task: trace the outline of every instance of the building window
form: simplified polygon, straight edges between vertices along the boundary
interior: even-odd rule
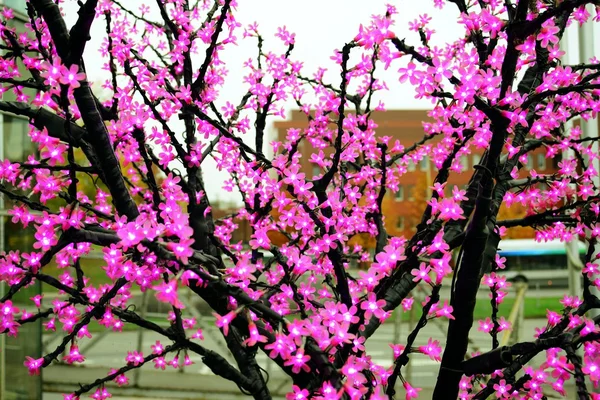
[[[399,230],[404,230],[405,228],[405,219],[403,216],[399,216],[396,222],[396,229]]]
[[[473,164],[474,166],[479,164],[481,160],[481,155],[477,154],[474,154],[472,158],[473,162]]]
[[[536,155],[537,157],[537,169],[541,171],[546,169],[546,158],[545,154],[540,153]]]
[[[415,192],[415,185],[413,184],[409,184],[411,185],[407,185],[407,189],[408,201],[414,201],[415,199],[415,195],[414,190]]]
[[[19,328],[19,337],[3,337],[0,341],[0,399],[29,399],[42,398],[42,392],[41,377],[32,379],[22,367],[25,354],[38,359],[42,354],[42,318],[32,323],[25,324]],[[27,156],[35,153],[35,147],[28,136],[29,122],[25,119],[3,114],[0,118],[1,125],[0,138],[4,152],[0,156],[1,161],[7,159],[14,163],[26,160]],[[12,223],[11,218],[6,216],[0,216],[0,251],[18,250],[24,252],[33,250],[34,235],[35,231],[32,225],[26,228],[19,224]],[[41,293],[41,281],[21,290],[12,297],[12,301],[20,308],[24,308],[31,303],[29,299],[34,296]],[[5,196],[0,202],[3,214],[13,206],[13,202]],[[0,298],[6,288],[0,282]],[[25,4],[24,0],[18,3]]]
[[[28,155],[33,154],[34,148],[28,135],[29,129],[29,120],[4,114],[6,115],[3,115],[4,145],[4,157],[13,162],[19,162],[26,161]]]
[[[412,172],[416,171],[416,165],[414,161],[410,159],[409,158],[407,165],[407,170],[408,172]]]
[[[427,156],[424,156],[419,163],[419,169],[422,171],[428,171],[429,169],[429,160]]]
[[[403,184],[398,186],[398,190],[395,194],[395,200],[398,201],[403,201],[404,199],[404,188]]]
[[[527,168],[528,170],[532,170],[534,167],[534,163],[533,156],[530,154],[528,154],[527,157]]]
[[[321,174],[321,168],[319,166],[315,165],[312,168],[312,173],[313,179]]]
[[[464,155],[460,157],[460,160],[463,170],[467,170],[469,167],[468,157],[465,155]]]

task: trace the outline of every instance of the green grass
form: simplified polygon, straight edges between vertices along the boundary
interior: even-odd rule
[[[96,286],[102,284],[111,283],[110,279],[107,277],[106,272],[102,267],[106,265],[106,262],[100,258],[81,258],[80,264],[85,277],[89,278],[92,284]],[[69,272],[74,279],[76,276],[75,271],[73,267],[69,267],[60,269],[57,265],[55,260],[53,259],[48,265],[44,266],[42,271],[43,273],[57,278],[65,272]],[[56,292],[59,290],[47,284],[43,284],[43,292]]]
[[[562,306],[559,301],[562,297],[546,297],[540,298],[526,297],[524,307],[525,318],[544,318],[548,309],[558,312],[562,311]],[[112,282],[107,276],[105,271],[102,267],[107,264],[103,259],[95,258],[86,258],[81,260],[81,265],[85,276],[91,280],[95,286]],[[477,320],[491,316],[491,307],[490,300],[486,298],[480,298],[477,301],[474,311],[474,319]],[[52,276],[57,277],[67,271],[75,278],[75,273],[72,267],[61,269],[58,268],[56,263],[53,259],[49,264],[44,267],[43,272]],[[500,305],[498,316],[508,318],[515,300],[514,293],[510,293]],[[416,301],[413,307],[413,321],[417,321],[421,314],[421,310],[420,303]],[[106,329],[94,321],[88,327],[91,332],[98,332]],[[43,292],[50,293],[55,293],[59,290],[49,285],[43,284]],[[397,309],[396,311],[405,322],[410,320],[410,312],[402,312]],[[128,331],[138,329],[135,325],[125,324],[124,329]],[[299,314],[286,315],[286,319],[291,320],[300,318]],[[159,324],[167,320],[156,318],[149,319]],[[27,299],[36,293],[28,293],[23,299]],[[393,316],[389,321],[394,321]]]
[[[88,325],[88,331],[92,333],[96,333],[106,331],[107,329],[105,326],[101,325],[93,318]],[[146,317],[145,319],[158,325],[164,328],[169,328],[169,323],[167,319],[165,313],[165,318],[150,317]],[[131,323],[125,323],[122,330],[125,332],[137,331],[139,328],[138,326]]]
[[[525,318],[545,318],[548,309],[559,313],[563,307],[559,301],[563,297],[545,297],[537,299],[532,297],[525,297],[524,310]],[[474,311],[474,319],[479,320],[491,316],[491,306],[490,299],[478,299]],[[514,297],[508,297],[508,295],[500,305],[499,309],[498,316],[508,318],[515,301]],[[417,321],[421,314],[420,304],[415,303],[413,311],[413,320]],[[410,312],[395,311],[401,313],[402,321],[408,321],[410,318]]]
[[[561,297],[546,297],[537,299],[535,298],[528,298],[526,297],[524,301],[524,310],[525,318],[544,318],[548,309],[559,312],[564,308],[560,302]],[[480,299],[477,304],[474,313],[476,318],[481,319],[491,315],[491,305],[490,301],[484,301]],[[505,298],[499,309],[499,316],[508,317],[516,299],[512,298]]]

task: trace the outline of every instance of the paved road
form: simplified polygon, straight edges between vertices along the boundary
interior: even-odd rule
[[[136,348],[138,340],[138,332],[109,333],[92,348],[85,350],[88,339],[80,341],[80,346],[86,357],[86,368],[91,369],[98,368],[106,373],[110,367],[123,366],[126,352]],[[375,362],[386,367],[391,366],[392,360],[392,351],[389,345],[393,340],[396,328],[393,323],[387,323],[382,326],[366,344],[367,350]],[[420,354],[414,354],[411,358],[409,373],[405,373],[405,377],[413,384],[420,387],[430,387],[434,384],[439,364]],[[157,383],[156,379],[164,380],[164,385],[168,386],[175,375],[179,379],[181,375],[198,374],[210,376],[210,372],[198,356],[192,355],[192,360],[196,363],[185,368],[184,374],[176,373],[172,368],[168,371],[156,373],[152,365],[143,366],[140,376],[144,381],[151,375],[153,383]],[[434,324],[428,324],[421,332],[415,345],[425,344],[428,338],[432,337],[444,345],[446,333]],[[269,373],[274,380],[280,381],[286,377],[265,355],[259,352],[258,361]],[[472,337],[474,346],[484,351],[490,348],[491,342],[489,335],[474,330]],[[150,346],[162,337],[152,332],[144,332],[142,339],[142,351],[148,355],[151,351]],[[86,379],[80,374],[84,368],[71,368],[68,374],[71,382],[87,383]],[[544,325],[544,320],[525,320],[525,332],[533,332],[533,328]],[[206,338],[203,345],[208,348],[218,350],[220,344],[206,331]],[[398,343],[405,343],[409,330],[408,323],[401,323],[400,328],[400,339]],[[45,382],[53,382],[52,366],[45,375]],[[61,372],[58,381],[65,383],[64,376]],[[56,345],[56,339],[50,346]],[[131,372],[130,379],[134,380]],[[522,338],[526,340],[531,338]]]
[[[86,384],[108,373],[109,368],[123,366],[127,351],[136,350],[140,338],[138,332],[132,331],[120,333],[108,333],[92,347],[87,349],[90,339],[80,340],[79,346],[86,358],[85,368],[58,366],[53,365],[43,372],[47,388],[57,390],[67,390],[74,387],[80,382]],[[169,389],[177,388],[182,389],[179,398],[199,398],[190,395],[190,390],[197,394],[199,390],[215,393],[220,392],[218,396],[220,400],[226,400],[226,392],[238,392],[237,388],[228,382],[213,376],[197,355],[189,354],[194,364],[181,371],[176,371],[170,367],[167,371],[156,371],[151,363],[143,367],[138,379],[139,388],[155,388],[155,398],[175,398],[176,393]],[[392,365],[392,350],[389,346],[397,335],[399,339],[397,343],[404,344],[409,333],[409,323],[405,322],[396,325],[393,321],[387,321],[366,344],[367,352],[377,364],[387,367]],[[413,354],[408,368],[404,369],[403,374],[413,385],[424,388],[421,398],[428,398],[425,392],[435,384],[439,364],[420,354]],[[280,371],[276,365],[260,352],[257,358],[259,363],[271,376],[270,386],[274,392],[285,393],[290,384],[285,374]],[[228,354],[220,333],[214,326],[213,318],[206,318],[203,327],[205,339],[202,345],[223,355]],[[426,343],[429,336],[445,345],[446,324],[435,323],[441,320],[434,320],[421,330],[415,345],[418,346]],[[492,345],[490,335],[477,331],[476,323],[471,336],[471,351],[488,351]],[[150,354],[152,344],[164,338],[154,332],[144,331],[141,338],[143,354]],[[539,319],[525,320],[522,332],[531,335],[536,327],[545,327],[545,320]],[[527,294],[532,297],[556,297],[562,295],[562,291],[548,290],[538,291],[534,289]],[[44,341],[51,340],[48,349],[53,350],[60,339],[46,335]],[[488,290],[480,290],[478,297],[488,297]],[[135,380],[134,374],[130,371],[129,376],[132,384]],[[541,357],[533,360],[533,364],[542,363]],[[128,389],[124,395],[133,396],[132,390]],[[135,396],[144,395],[141,389],[135,392]],[[168,389],[167,396],[159,395]],[[519,340],[533,340],[526,336]],[[49,400],[54,400],[50,396],[45,398]],[[127,400],[119,396],[118,400]],[[416,318],[421,314],[419,309]]]

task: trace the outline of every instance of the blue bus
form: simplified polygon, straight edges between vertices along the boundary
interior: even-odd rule
[[[498,254],[506,259],[505,268],[501,273],[506,275],[509,280],[526,280],[531,285],[560,288],[568,287],[568,264],[567,243],[557,240],[545,242],[538,242],[532,239],[509,239],[500,241],[498,248]],[[576,258],[573,262],[579,261],[580,268],[588,248],[583,242],[577,241],[575,246],[571,246],[576,250],[572,256]]]

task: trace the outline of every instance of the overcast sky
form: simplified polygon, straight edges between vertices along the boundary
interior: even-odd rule
[[[332,83],[338,84],[339,71],[330,59],[335,49],[339,49],[356,35],[360,24],[368,24],[372,14],[383,14],[388,3],[395,5],[399,12],[394,30],[399,38],[408,38],[408,43],[418,44],[416,33],[408,31],[408,23],[424,13],[432,17],[431,27],[436,31],[431,44],[440,46],[459,37],[462,32],[456,21],[458,15],[455,5],[449,2],[442,11],[434,8],[432,0],[301,0],[238,0],[239,5],[235,13],[237,20],[245,26],[256,21],[265,40],[265,49],[282,46],[281,41],[273,36],[278,27],[285,25],[289,31],[296,33],[296,43],[292,58],[304,62],[303,74],[310,76],[319,67],[325,67],[331,70]],[[230,72],[225,86],[220,97],[222,101],[229,100],[236,105],[248,87],[242,82],[243,72],[239,66],[249,58],[256,56],[256,40],[252,38],[241,40],[240,30],[238,46],[230,46],[223,58],[227,63]],[[391,90],[379,96],[388,109],[405,109],[430,108],[430,103],[416,100],[411,86],[398,84],[396,72],[400,64],[397,63],[379,77],[385,80]],[[104,24],[97,20],[92,29],[92,39],[86,49],[85,58],[88,77],[91,81],[103,82],[107,73],[101,70],[102,63],[96,51],[105,35]],[[220,189],[222,181],[228,175],[222,174],[207,166],[205,173],[208,192],[212,199],[229,200],[235,199]],[[78,8],[76,0],[64,0],[63,5],[68,28],[76,21]],[[129,9],[137,11],[141,4],[153,5],[155,1],[143,0],[121,0]],[[194,65],[199,66],[203,59],[197,59]]]

